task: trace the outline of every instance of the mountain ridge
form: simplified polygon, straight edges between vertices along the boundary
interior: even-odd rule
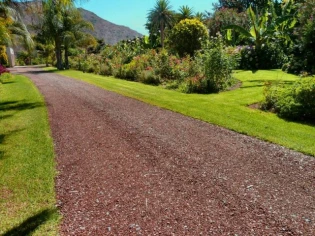
[[[116,24],[104,19],[100,17],[96,14],[90,11],[80,7],[80,8],[77,9],[79,10],[81,14],[83,19],[92,23],[94,28],[94,31],[89,30],[88,32],[98,39],[104,39],[105,43],[113,45],[120,41],[137,37],[139,37],[143,36],[143,35],[134,30],[133,30],[126,26]]]

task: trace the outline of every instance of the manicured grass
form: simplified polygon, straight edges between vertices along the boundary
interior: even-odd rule
[[[121,80],[110,77],[105,77],[91,74],[87,74],[77,71],[70,70],[57,72],[63,75],[81,80],[118,93],[127,96],[189,116],[245,134],[257,137],[261,139],[276,143],[301,152],[315,156],[315,126],[287,121],[279,118],[274,114],[247,107],[248,105],[260,102],[263,98],[263,91],[264,83],[268,81],[281,81],[289,85],[299,78],[295,76],[287,74],[279,70],[259,71],[253,73],[250,71],[239,71],[235,72],[235,77],[243,82],[242,86],[238,89],[218,94],[203,95],[193,94],[185,94],[165,89],[161,87],[151,86],[138,83]]]
[[[55,168],[53,144],[50,132],[47,113],[43,98],[30,80],[17,74],[14,79],[3,84],[0,83],[0,235],[57,235],[60,218],[55,206],[54,178],[56,174]]]

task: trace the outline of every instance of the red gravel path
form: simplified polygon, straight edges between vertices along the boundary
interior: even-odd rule
[[[57,198],[60,210],[64,217],[60,230],[61,235],[315,235],[315,159],[276,145],[271,144],[218,127],[103,90],[88,84],[54,74],[37,72],[32,69],[17,69],[27,75],[32,79],[44,96],[48,105],[50,121],[55,144],[59,175],[56,182]]]

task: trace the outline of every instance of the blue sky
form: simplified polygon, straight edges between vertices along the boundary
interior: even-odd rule
[[[148,34],[144,26],[148,12],[151,9],[155,7],[156,0],[90,0],[88,1],[81,1],[81,3],[77,4],[77,7],[81,7],[88,10],[93,12],[102,18],[118,25],[123,25],[135,30],[142,34]],[[170,4],[173,10],[178,10],[180,6],[187,5],[193,8],[195,12],[212,11],[212,2],[217,2],[217,0],[170,0]]]

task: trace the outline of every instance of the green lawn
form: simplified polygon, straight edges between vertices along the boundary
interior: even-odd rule
[[[43,98],[33,84],[25,77],[17,75],[14,79],[3,84],[0,83],[0,195],[0,235],[57,235],[60,218],[55,207],[56,202],[55,198],[54,183],[54,178],[56,174],[54,156],[53,144],[50,132],[47,113]]]
[[[203,95],[195,94],[185,94],[178,92],[164,89],[164,88],[116,79],[111,77],[107,77],[91,74],[87,74],[77,71],[70,70],[57,72],[63,75],[81,80],[118,93],[130,97],[189,116],[242,133],[285,146],[298,151],[315,156],[315,147],[314,143],[315,137],[315,126],[287,121],[279,118],[275,114],[269,113],[254,109],[249,108],[248,105],[259,102],[263,99],[263,89],[265,81],[280,81],[289,84],[300,78],[287,74],[279,70],[259,71],[253,73],[250,71],[239,71],[235,72],[235,77],[243,82],[241,88],[231,91],[225,92],[218,94]]]

